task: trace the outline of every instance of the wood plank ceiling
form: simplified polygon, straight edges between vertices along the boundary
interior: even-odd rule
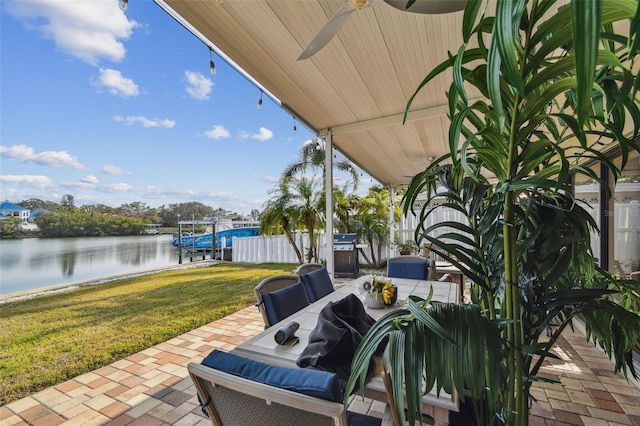
[[[446,116],[446,92],[451,82],[449,77],[442,76],[433,81],[415,100],[407,124],[401,124],[408,99],[428,72],[447,57],[447,51],[456,52],[461,42],[462,12],[433,15],[410,13],[396,9],[381,1],[351,14],[336,36],[319,52],[307,60],[297,61],[299,55],[342,2],[336,0],[155,0],[161,7],[196,30],[282,102],[290,112],[318,133],[331,128],[334,147],[384,185],[399,187],[406,185],[412,176],[424,169],[428,157],[441,155],[448,151],[446,139],[449,121]],[[470,92],[469,97],[478,97],[477,93]]]

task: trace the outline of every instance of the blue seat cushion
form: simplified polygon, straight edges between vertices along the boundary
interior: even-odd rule
[[[305,274],[300,277],[310,303],[312,303],[320,299],[330,293],[334,291],[334,288],[330,277],[326,268],[324,267]]]
[[[417,279],[426,280],[426,262],[393,262],[388,264],[387,276],[391,277]]]
[[[343,402],[343,393],[340,388],[337,374],[325,371],[309,369],[290,368],[270,365],[218,350],[214,350],[202,361],[203,365],[243,378],[268,385],[327,400],[337,402]]]
[[[310,304],[302,282],[299,282],[295,284],[263,295],[262,298],[270,325],[272,325],[282,320]]]

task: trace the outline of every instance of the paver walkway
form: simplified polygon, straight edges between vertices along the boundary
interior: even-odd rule
[[[183,426],[212,424],[200,411],[195,389],[186,369],[188,362],[199,362],[213,349],[230,350],[263,330],[263,321],[257,309],[253,306],[99,369],[0,407],[0,425],[131,425],[168,425]],[[611,362],[579,333],[565,332],[556,351],[561,360],[548,360],[542,373],[562,382],[558,384],[541,383],[534,385],[533,393],[539,401],[532,405],[530,425],[640,425],[640,389],[619,375],[614,375]],[[351,410],[381,417],[385,404],[357,397],[350,405]]]

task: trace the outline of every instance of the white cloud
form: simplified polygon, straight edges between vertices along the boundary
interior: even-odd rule
[[[23,162],[33,162],[37,164],[56,167],[70,167],[78,170],[85,169],[84,165],[78,162],[76,157],[71,156],[67,151],[44,151],[36,154],[33,149],[23,144],[9,147],[0,146],[0,155],[9,158]]]
[[[154,186],[145,186],[138,189],[140,193],[144,198],[150,199],[163,198],[174,198],[189,199],[193,199],[197,192],[189,189],[173,190],[175,189],[165,189]]]
[[[261,126],[258,133],[251,134],[245,131],[240,131],[237,136],[240,139],[255,139],[263,141],[269,140],[273,138],[273,132],[269,129]]]
[[[258,134],[255,134],[251,136],[252,139],[256,139],[258,140],[265,141],[270,140],[273,136],[273,132],[265,127],[261,127]]]
[[[148,128],[162,127],[163,128],[173,128],[177,122],[167,119],[149,119],[143,116],[129,116],[125,117],[119,116],[115,116],[113,121],[124,123],[128,125],[134,125],[136,122],[141,124],[143,127]]]
[[[40,175],[0,175],[0,182],[30,186],[43,189],[47,188],[52,186],[52,182],[50,178],[46,176]]]
[[[133,96],[138,96],[140,92],[137,84],[134,83],[132,79],[123,77],[120,71],[110,69],[102,68],[99,70],[100,74],[98,80],[92,79],[91,83],[98,88],[105,88],[113,95],[123,97],[125,98]]]
[[[86,182],[83,178],[83,182],[65,182],[61,184],[62,187],[72,189],[91,189],[99,192],[108,193],[122,193],[133,192],[136,188],[132,185],[125,183],[105,184],[101,184]]]
[[[189,71],[185,71],[185,76],[187,83],[186,90],[189,95],[196,99],[201,100],[206,100],[208,99],[214,84],[211,80],[200,73]]]
[[[135,28],[139,26],[137,22],[129,19],[118,7],[118,1],[72,1],[50,0],[21,0],[5,2],[6,10],[27,28],[42,33],[44,37],[52,40],[61,51],[92,65],[97,65],[102,58],[117,62],[124,59],[126,51],[122,41],[128,39]]]
[[[61,187],[69,189],[95,189],[96,185],[91,183],[85,182],[64,182],[60,184]]]
[[[208,138],[213,139],[217,139],[226,138],[230,137],[230,133],[227,129],[220,125],[214,125],[211,130],[205,131],[205,136]]]
[[[96,176],[92,175],[88,175],[80,180],[82,181],[82,182],[90,184],[98,184],[99,182],[98,178]]]
[[[95,189],[97,189],[103,192],[113,193],[116,192],[129,192],[134,190],[135,189],[132,185],[125,183],[115,183],[117,184],[112,184],[100,185],[100,186]]]
[[[104,174],[111,175],[120,175],[127,174],[122,168],[112,165],[104,165],[101,169],[101,170]]]

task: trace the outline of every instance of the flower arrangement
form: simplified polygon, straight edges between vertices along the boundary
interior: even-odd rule
[[[384,278],[373,277],[371,290],[368,292],[373,296],[381,295],[383,303],[388,306],[394,304],[397,298],[397,287],[393,285],[390,281],[383,279]]]

